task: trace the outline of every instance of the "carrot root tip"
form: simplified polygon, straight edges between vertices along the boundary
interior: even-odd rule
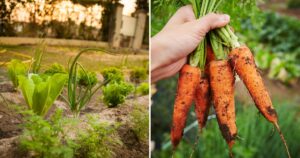
[[[275,122],[273,123],[280,136],[281,139],[285,147],[287,155],[288,155],[288,158],[291,158],[288,146],[284,137],[279,126],[278,122]]]

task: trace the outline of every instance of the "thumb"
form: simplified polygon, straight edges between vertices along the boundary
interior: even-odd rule
[[[195,21],[194,20],[194,25],[197,32],[199,32],[200,37],[201,36],[205,36],[206,33],[213,29],[222,27],[226,25],[230,22],[230,16],[226,14],[220,14],[210,13],[206,15]]]

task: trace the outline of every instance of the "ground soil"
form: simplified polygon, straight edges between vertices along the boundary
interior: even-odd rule
[[[20,115],[16,113],[6,105],[2,103],[0,103],[0,140],[4,138],[11,138],[11,137],[19,135],[21,132],[21,128],[18,126],[22,123],[22,119]]]
[[[121,126],[119,129],[118,133],[120,137],[122,142],[124,143],[124,147],[119,149],[117,149],[116,156],[117,158],[122,157],[127,158],[141,158],[148,157],[149,147],[148,148],[149,143],[148,142],[140,141],[135,133],[132,129],[128,128],[125,126]],[[129,151],[131,152],[128,152]]]

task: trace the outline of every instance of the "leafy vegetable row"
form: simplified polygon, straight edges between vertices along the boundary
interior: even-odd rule
[[[105,80],[101,83],[99,83],[95,72],[87,71],[78,61],[78,60],[82,54],[88,51],[100,51],[97,49],[87,49],[79,52],[71,62],[68,73],[62,65],[55,63],[48,69],[42,73],[39,72],[40,70],[42,58],[44,51],[40,51],[40,45],[35,52],[35,54],[30,68],[19,60],[14,59],[7,65],[9,77],[13,83],[13,85],[21,90],[29,109],[33,110],[33,112],[44,117],[46,115],[56,99],[60,96],[69,106],[75,117],[78,117],[80,112],[96,93],[98,90],[102,89],[103,95],[102,99],[108,107],[114,107],[125,102],[126,97],[132,92],[134,91],[134,86],[125,81],[122,71],[116,68],[108,68],[103,70],[102,74]],[[142,68],[136,68],[131,71],[130,78],[136,85],[147,79],[147,71]],[[141,86],[137,87],[135,91],[136,93],[144,95],[148,94],[149,86],[145,86],[145,84],[141,84]],[[67,97],[65,96],[63,91],[65,86],[67,87],[66,91]]]

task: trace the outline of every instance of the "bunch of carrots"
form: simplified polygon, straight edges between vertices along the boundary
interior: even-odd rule
[[[180,71],[179,75],[177,91],[174,108],[171,132],[171,139],[174,150],[179,143],[183,135],[183,131],[185,126],[188,113],[193,102],[195,102],[195,111],[200,130],[205,127],[209,112],[212,102],[221,132],[229,147],[230,151],[230,156],[232,156],[231,150],[234,144],[238,134],[236,125],[234,93],[235,73],[239,76],[247,88],[256,106],[260,112],[267,120],[273,124],[279,133],[287,152],[289,158],[290,156],[289,151],[283,135],[278,124],[278,119],[276,111],[273,106],[268,92],[265,87],[261,76],[256,66],[253,55],[247,46],[241,46],[237,37],[231,29],[229,25],[210,31],[194,52],[189,57],[189,63],[184,65]],[[196,17],[199,18],[209,13],[217,12],[217,8],[222,2],[222,0],[190,0]]]

